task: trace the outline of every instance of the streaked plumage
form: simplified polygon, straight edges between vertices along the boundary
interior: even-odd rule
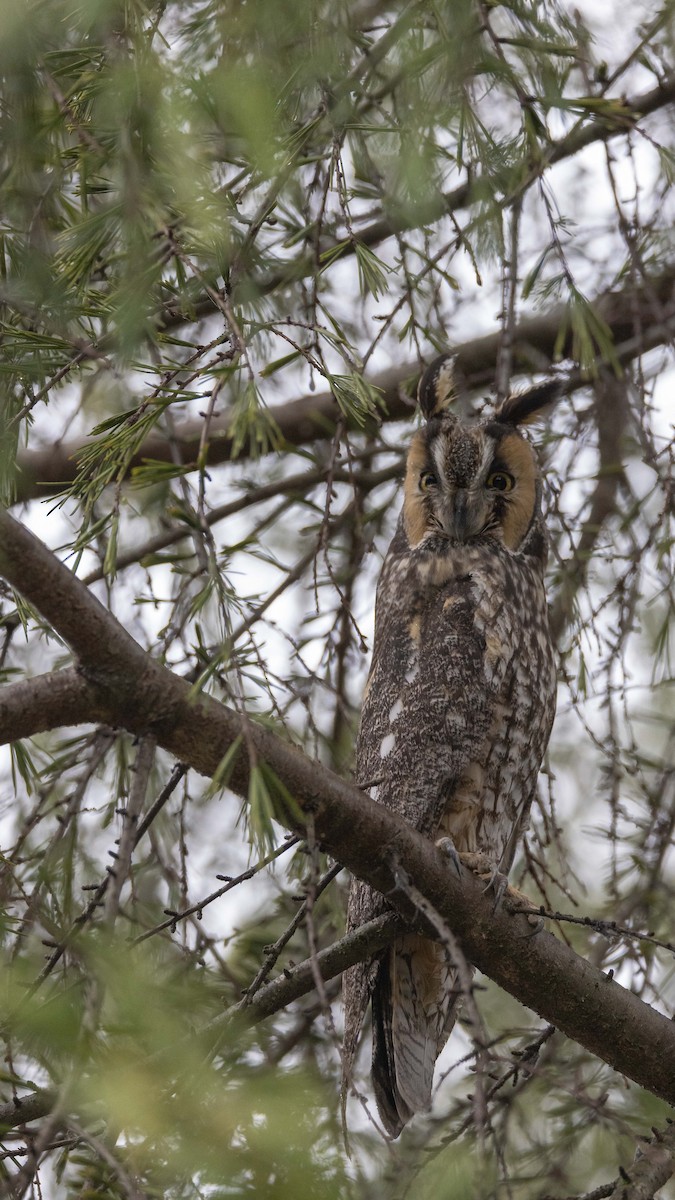
[[[357,783],[429,837],[450,836],[458,853],[481,851],[503,872],[508,872],[527,821],[555,710],[555,673],[543,580],[547,545],[540,506],[540,484],[533,450],[517,429],[556,397],[557,385],[546,385],[507,399],[491,418],[468,423],[452,413],[451,359],[443,355],[424,372],[417,395],[427,424],[414,435],[408,455],[403,510],[378,583],[373,658],[364,699],[357,745]],[[353,967],[345,975],[344,1090],[348,1087],[368,1000],[373,999],[373,1089],[384,1126],[394,1138],[414,1113],[429,1108],[435,1061],[452,1029],[460,996],[455,971],[443,946],[413,934],[403,936],[380,959]],[[386,909],[386,901],[363,882],[352,881],[347,922],[353,929]]]

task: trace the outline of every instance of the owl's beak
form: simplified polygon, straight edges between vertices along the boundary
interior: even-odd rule
[[[465,540],[469,534],[469,529],[471,524],[470,517],[468,490],[462,489],[457,489],[454,499],[453,514],[454,519],[455,535],[459,540]]]
[[[446,525],[446,532],[452,538],[459,541],[464,541],[480,533],[484,526],[486,517],[483,504],[477,503],[477,497],[471,494],[469,490],[464,488],[457,488],[454,493],[452,505]]]

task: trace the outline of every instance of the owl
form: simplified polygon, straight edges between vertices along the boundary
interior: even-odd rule
[[[470,422],[453,412],[452,357],[443,354],[428,367],[419,383],[418,400],[426,424],[413,436],[407,459],[402,512],[380,576],[376,598],[373,658],[364,696],[356,753],[356,782],[376,800],[396,812],[423,835],[441,840],[469,866],[488,861],[500,874],[507,874],[525,828],[554,717],[556,680],[544,585],[547,544],[541,508],[541,484],[533,448],[518,430],[557,398],[560,384],[548,383],[509,397],[489,417]],[[435,1062],[452,1029],[462,995],[447,947],[411,932],[404,934],[379,957],[348,969],[344,979],[343,1112],[368,1001],[372,1002],[372,1083],[381,1119],[389,1135],[395,1139],[415,1112],[429,1110]],[[365,883],[354,879],[349,895],[348,926],[352,930],[386,910],[386,900]]]

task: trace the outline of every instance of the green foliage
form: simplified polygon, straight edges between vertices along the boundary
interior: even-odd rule
[[[262,402],[257,386],[253,380],[248,380],[233,403],[231,411],[230,434],[232,441],[232,456],[237,457],[245,447],[247,452],[254,455],[265,454],[281,446],[281,438],[277,426],[272,415]]]
[[[96,1111],[100,1132],[60,1155],[59,1173],[69,1196],[86,1185],[93,1195],[122,1195],[129,1175],[149,1194],[177,1197],[192,1195],[189,1179],[199,1177],[201,1187],[230,1195],[291,1196],[337,1196],[344,1180],[342,1159],[334,1144],[335,1130],[326,1112],[327,1089],[315,1072],[304,1069],[280,1072],[254,1064],[255,1034],[236,1022],[219,1035],[216,1057],[207,1022],[223,1002],[208,972],[186,974],[175,955],[141,953],[97,937],[79,940],[78,953],[87,964],[86,983],[32,996],[25,989],[34,965],[24,958],[3,971],[0,1020],[13,1040],[59,1076],[70,1107]],[[116,1148],[104,1129],[125,1128],[124,1141]],[[92,1007],[100,1009],[95,1037],[91,1028]],[[314,1169],[311,1181],[306,1168],[310,1158]],[[99,1144],[108,1150],[102,1159]]]
[[[353,373],[349,375],[330,375],[331,389],[344,416],[362,428],[365,424],[367,418],[376,415],[380,397],[377,389],[371,385],[360,375]]]

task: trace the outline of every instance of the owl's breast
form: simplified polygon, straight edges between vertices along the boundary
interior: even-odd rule
[[[379,800],[403,814],[413,824],[433,836],[440,828],[452,833],[460,849],[471,849],[487,838],[502,857],[513,822],[530,800],[552,720],[555,682],[543,583],[537,569],[505,552],[486,555],[484,546],[452,547],[447,555],[409,555],[389,565],[385,605],[378,604],[373,662],[364,704],[357,750],[357,780]]]

